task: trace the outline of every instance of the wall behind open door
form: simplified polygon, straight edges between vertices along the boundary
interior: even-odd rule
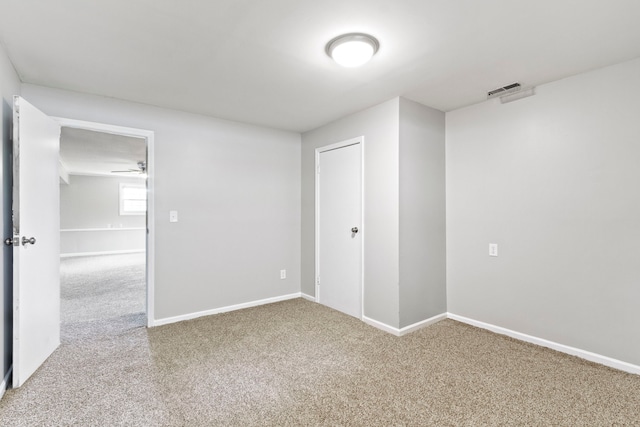
[[[14,95],[20,94],[20,81],[2,46],[0,44],[0,108],[1,112],[0,131],[2,146],[2,151],[0,165],[0,184],[2,188],[2,199],[0,211],[0,221],[3,230],[2,239],[12,235],[11,226],[11,142],[10,138],[12,117],[13,110],[12,105]],[[0,397],[4,392],[11,365],[12,343],[12,247],[2,245],[2,263],[0,263],[0,276],[2,280],[2,290],[0,294],[0,309],[2,313],[0,321]]]

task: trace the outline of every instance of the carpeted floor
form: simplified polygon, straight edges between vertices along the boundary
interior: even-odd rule
[[[83,320],[63,324],[63,344],[22,388],[8,391],[0,404],[1,426],[316,426],[407,426],[516,425],[619,426],[640,425],[640,377],[615,370],[449,320],[444,321],[402,337],[395,337],[326,307],[299,299],[163,326],[146,330],[139,302],[120,312],[104,302],[95,310],[80,291],[82,280],[63,292],[67,304],[77,306]],[[133,267],[122,279],[127,282],[142,271]]]
[[[61,259],[61,343],[66,344],[91,338],[95,338],[118,334],[130,329],[146,325],[145,253],[67,258]]]

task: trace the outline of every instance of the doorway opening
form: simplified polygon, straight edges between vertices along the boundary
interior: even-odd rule
[[[67,342],[99,335],[113,335],[135,327],[153,326],[153,150],[153,132],[95,123],[56,118],[62,128],[60,142],[60,231],[61,331],[63,339]]]

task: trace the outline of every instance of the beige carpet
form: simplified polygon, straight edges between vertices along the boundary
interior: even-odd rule
[[[92,319],[78,339],[69,339],[22,388],[8,391],[0,404],[1,426],[296,426],[301,425],[352,426],[407,426],[516,425],[619,426],[640,425],[640,378],[546,349],[517,341],[450,320],[446,320],[403,337],[395,337],[328,308],[300,299],[149,329],[121,320],[122,330],[100,327],[91,335]]]

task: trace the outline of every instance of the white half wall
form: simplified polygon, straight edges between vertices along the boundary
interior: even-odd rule
[[[64,257],[90,255],[102,255],[124,253],[145,252],[146,246],[146,228],[111,228],[89,229],[64,229],[60,230],[60,256]]]
[[[173,318],[300,292],[300,134],[282,131],[124,101],[25,84],[22,88],[24,98],[49,115],[154,131],[155,245],[155,319]],[[177,209],[179,222],[170,224],[168,213]],[[280,269],[287,269],[287,279],[280,280]]]
[[[640,59],[582,74],[536,88],[536,95],[503,105],[497,99],[446,114],[447,264],[447,291],[448,311],[467,318],[640,366],[640,209]],[[488,243],[498,243],[498,257],[488,256]]]

